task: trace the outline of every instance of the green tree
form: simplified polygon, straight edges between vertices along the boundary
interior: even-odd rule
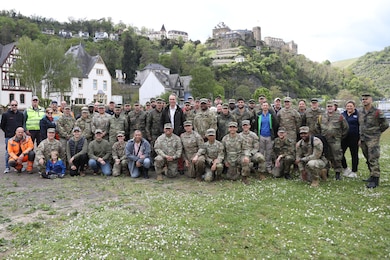
[[[133,36],[130,32],[126,32],[121,36],[124,37],[123,44],[123,50],[122,67],[122,71],[127,74],[126,75],[126,83],[132,83],[134,80],[136,75],[136,71],[138,67],[139,61],[139,53],[136,47],[136,44],[133,38]]]
[[[258,99],[260,95],[264,95],[267,99],[268,100],[272,100],[272,97],[270,92],[269,89],[262,87],[257,89],[256,89],[253,95],[252,96],[253,99],[258,100]]]
[[[215,91],[216,83],[212,70],[208,67],[201,66],[197,66],[191,71],[192,79],[190,83],[190,87],[192,95],[196,97],[211,98],[213,99],[214,91]]]

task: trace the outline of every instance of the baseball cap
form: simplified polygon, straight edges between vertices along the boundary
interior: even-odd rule
[[[164,125],[164,129],[168,128],[172,128],[172,124],[170,123],[165,123]]]
[[[77,131],[81,132],[81,131],[80,127],[74,127],[73,130],[73,132]]]
[[[103,133],[104,132],[100,129],[96,129],[95,132],[95,134],[99,133]]]
[[[209,129],[207,129],[206,132],[206,136],[214,135],[215,137],[216,133],[215,129],[211,128]]]
[[[299,132],[302,133],[309,133],[309,127],[307,126],[303,126],[299,128]]]

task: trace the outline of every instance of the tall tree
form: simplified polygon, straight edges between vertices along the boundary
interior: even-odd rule
[[[132,83],[134,80],[136,75],[136,71],[138,67],[139,61],[138,54],[139,54],[134,40],[132,35],[130,32],[126,32],[121,36],[124,37],[123,42],[123,50],[122,67],[122,71],[127,74],[126,75],[126,83]]]
[[[214,74],[210,68],[208,67],[201,66],[197,66],[191,71],[192,79],[190,83],[190,88],[193,96],[203,98],[209,98],[213,99],[216,91],[217,91],[216,86],[216,82],[214,78]]]

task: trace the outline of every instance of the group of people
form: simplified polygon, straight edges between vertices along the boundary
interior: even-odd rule
[[[5,132],[6,150],[6,174],[12,167],[21,172],[23,168],[23,162],[27,162],[26,172],[33,173],[34,161],[42,177],[47,178],[64,177],[68,169],[70,176],[84,175],[87,166],[92,170],[94,175],[100,174],[118,176],[126,173],[135,178],[142,176],[149,179],[149,168],[154,167],[157,180],[162,181],[166,177],[171,178],[184,173],[189,177],[202,181],[211,181],[223,178],[234,180],[241,179],[243,183],[248,184],[250,174],[255,173],[262,180],[270,176],[291,179],[294,171],[298,171],[301,178],[315,187],[319,185],[319,178],[327,179],[329,175],[329,168],[333,167],[336,180],[341,180],[341,173],[346,177],[357,177],[358,167],[358,150],[360,145],[366,160],[371,176],[366,180],[368,189],[378,187],[380,174],[379,161],[380,149],[379,142],[381,133],[387,129],[389,125],[381,111],[373,106],[373,100],[370,94],[362,94],[362,109],[357,109],[354,100],[347,101],[344,112],[338,112],[337,103],[331,101],[326,103],[326,109],[320,108],[318,99],[314,98],[310,100],[310,107],[306,107],[306,100],[299,100],[297,109],[293,108],[291,97],[276,98],[272,104],[268,103],[266,97],[261,95],[257,102],[252,99],[247,102],[242,98],[230,99],[225,104],[219,96],[213,102],[207,98],[195,99],[190,97],[179,107],[176,94],[171,94],[167,104],[160,98],[149,100],[144,109],[139,103],[120,105],[110,102],[107,108],[104,104],[96,103],[81,108],[80,114],[75,116],[70,106],[65,103],[60,110],[55,100],[45,109],[39,106],[39,98],[34,95],[31,107],[22,112],[17,109],[18,103],[12,100],[8,111],[2,115],[1,128]],[[348,147],[351,153],[352,169],[348,169],[344,154]],[[37,146],[34,150],[34,141]]]

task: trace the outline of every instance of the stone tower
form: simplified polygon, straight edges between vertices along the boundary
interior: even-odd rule
[[[253,27],[253,35],[255,42],[256,46],[259,46],[261,41],[261,27],[257,26],[255,27]]]

